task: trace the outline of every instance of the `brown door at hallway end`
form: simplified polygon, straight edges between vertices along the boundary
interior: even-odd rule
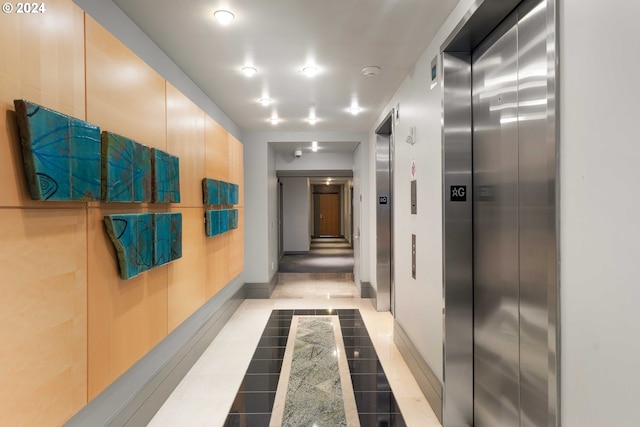
[[[318,194],[319,205],[318,210],[319,210],[320,226],[319,228],[321,236],[340,236],[340,201],[339,194]]]

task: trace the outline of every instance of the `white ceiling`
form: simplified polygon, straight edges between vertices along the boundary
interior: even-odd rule
[[[318,153],[353,153],[359,144],[359,142],[347,141],[318,141]],[[294,142],[288,141],[280,142],[270,142],[269,145],[273,148],[276,153],[289,154],[296,150],[300,150],[306,153],[312,152],[311,146],[311,142],[307,141]]]
[[[384,108],[457,2],[452,0],[150,0],[113,0],[243,131],[267,131],[304,132],[308,131],[359,132],[368,131]],[[231,10],[236,19],[228,26],[218,25],[212,13],[219,9]],[[312,79],[299,72],[308,63],[315,63],[319,69],[318,75]],[[383,69],[377,77],[366,77],[361,73],[362,67],[376,65]],[[245,77],[240,70],[245,65],[255,66],[259,72],[251,78]],[[345,110],[355,101],[364,111],[354,117]],[[312,126],[305,120],[309,115],[310,105],[314,107],[319,122]],[[263,95],[272,98],[275,103],[265,108],[257,102]],[[276,127],[268,120],[274,114],[282,120]]]

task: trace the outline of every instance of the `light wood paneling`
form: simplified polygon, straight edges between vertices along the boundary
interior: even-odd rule
[[[239,196],[239,202],[238,206],[243,207],[244,205],[244,174],[243,151],[243,144],[232,135],[230,133],[228,136],[229,153],[230,151],[229,160],[229,181],[240,185]]]
[[[89,208],[88,222],[88,395],[91,400],[167,335],[167,309],[168,265],[152,269],[126,281],[120,279],[115,249],[103,225],[103,215],[119,213],[135,213],[144,211],[141,207],[128,204],[117,208]],[[161,208],[154,206],[154,211]]]
[[[2,385],[0,389],[0,426],[59,426],[86,404],[86,274],[86,209],[0,209],[0,234],[4,243],[0,248],[0,267],[3,273],[0,283],[0,376]]]
[[[150,67],[89,16],[86,14],[86,86],[87,96],[86,105],[88,121],[100,126],[102,130],[106,130],[117,133],[151,147],[167,150],[166,137],[165,80]]]
[[[230,242],[230,264],[229,269],[230,279],[234,278],[243,271],[244,267],[244,208],[238,208],[239,214],[238,225],[238,229],[234,230],[230,233],[231,237]]]
[[[182,234],[183,238],[182,243],[183,249],[182,258],[171,262],[168,266],[168,331],[170,332],[191,315],[207,301],[206,288],[207,273],[206,239],[203,218],[203,208],[183,208],[179,210],[177,206],[173,206],[171,211],[180,211],[182,215]]]
[[[46,3],[46,14],[0,14],[0,183],[0,206],[42,206],[40,202],[35,202],[30,199],[26,183],[13,104],[13,99],[26,99],[77,118],[85,119],[84,64],[84,13],[70,0],[51,0]],[[48,203],[47,208],[59,207],[63,205]]]
[[[180,177],[181,207],[203,207],[202,184],[202,180],[205,176],[205,140],[204,113],[179,91],[167,82],[167,152],[179,157],[180,167]]]
[[[217,236],[207,238],[206,246],[207,264],[206,262],[207,274],[206,290],[207,300],[213,296],[229,282],[230,278],[230,265],[229,263],[230,253],[231,231]]]
[[[229,181],[229,153],[228,132],[220,125],[208,116],[205,118],[206,126],[206,177],[209,178]]]

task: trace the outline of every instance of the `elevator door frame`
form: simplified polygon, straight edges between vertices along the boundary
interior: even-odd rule
[[[376,163],[376,289],[376,311],[390,311],[393,315],[395,311],[394,257],[394,190],[394,109],[391,110],[375,131],[376,139],[375,153]]]
[[[474,417],[473,331],[473,200],[471,54],[480,43],[522,2],[518,0],[477,0],[441,47],[440,63],[442,79],[443,201],[443,296],[444,314],[443,369],[444,384],[442,406],[444,427],[472,426]],[[557,102],[558,98],[557,31],[557,0],[546,0],[547,30],[547,138],[546,142],[549,202],[548,208],[552,214],[547,232],[552,243],[547,265],[548,349],[548,427],[560,426],[559,340],[560,336],[559,311],[559,238],[558,125]],[[466,202],[452,200],[451,191],[465,186]]]

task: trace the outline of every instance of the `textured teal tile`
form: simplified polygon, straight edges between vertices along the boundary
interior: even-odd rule
[[[171,261],[182,257],[182,213],[171,213],[170,222],[170,259]]]
[[[35,200],[66,201],[83,201],[100,200],[100,128],[84,121],[71,117],[24,100],[14,100],[28,186],[31,196]]]
[[[229,183],[228,186],[228,194],[229,192],[228,200],[228,204],[231,205],[237,205],[239,202],[239,188],[238,184]]]
[[[180,203],[179,164],[179,158],[178,158],[158,149],[152,149],[153,188],[153,201],[157,203]]]
[[[228,205],[229,203],[229,183],[222,181],[220,181],[220,197],[219,204],[222,205]]]
[[[229,210],[229,230],[237,229],[238,227],[238,210],[236,209],[231,209],[233,210]]]
[[[158,266],[167,263],[171,260],[171,213],[153,213],[154,223],[153,227],[154,233],[154,244],[153,265]]]
[[[220,234],[222,234],[228,231],[229,231],[229,210],[220,210],[219,213],[219,228]]]
[[[115,247],[119,265],[120,273],[120,277],[125,280],[136,276],[139,274],[152,268],[153,258],[154,237],[153,232],[153,221],[152,214],[118,214],[105,216],[104,220],[108,233]]]
[[[208,205],[220,205],[220,182],[213,179],[203,178],[203,204]]]
[[[151,157],[151,149],[145,145],[134,142],[133,145],[133,153],[134,157],[132,174],[133,202],[152,202],[152,180]]]
[[[219,217],[219,211],[215,210],[208,210],[205,214],[205,222],[206,234],[209,238],[220,234]]]
[[[101,136],[102,142],[102,155],[103,159],[102,170],[102,199],[107,202],[134,202],[133,182],[134,158],[134,142],[128,138],[110,132],[104,131]]]

